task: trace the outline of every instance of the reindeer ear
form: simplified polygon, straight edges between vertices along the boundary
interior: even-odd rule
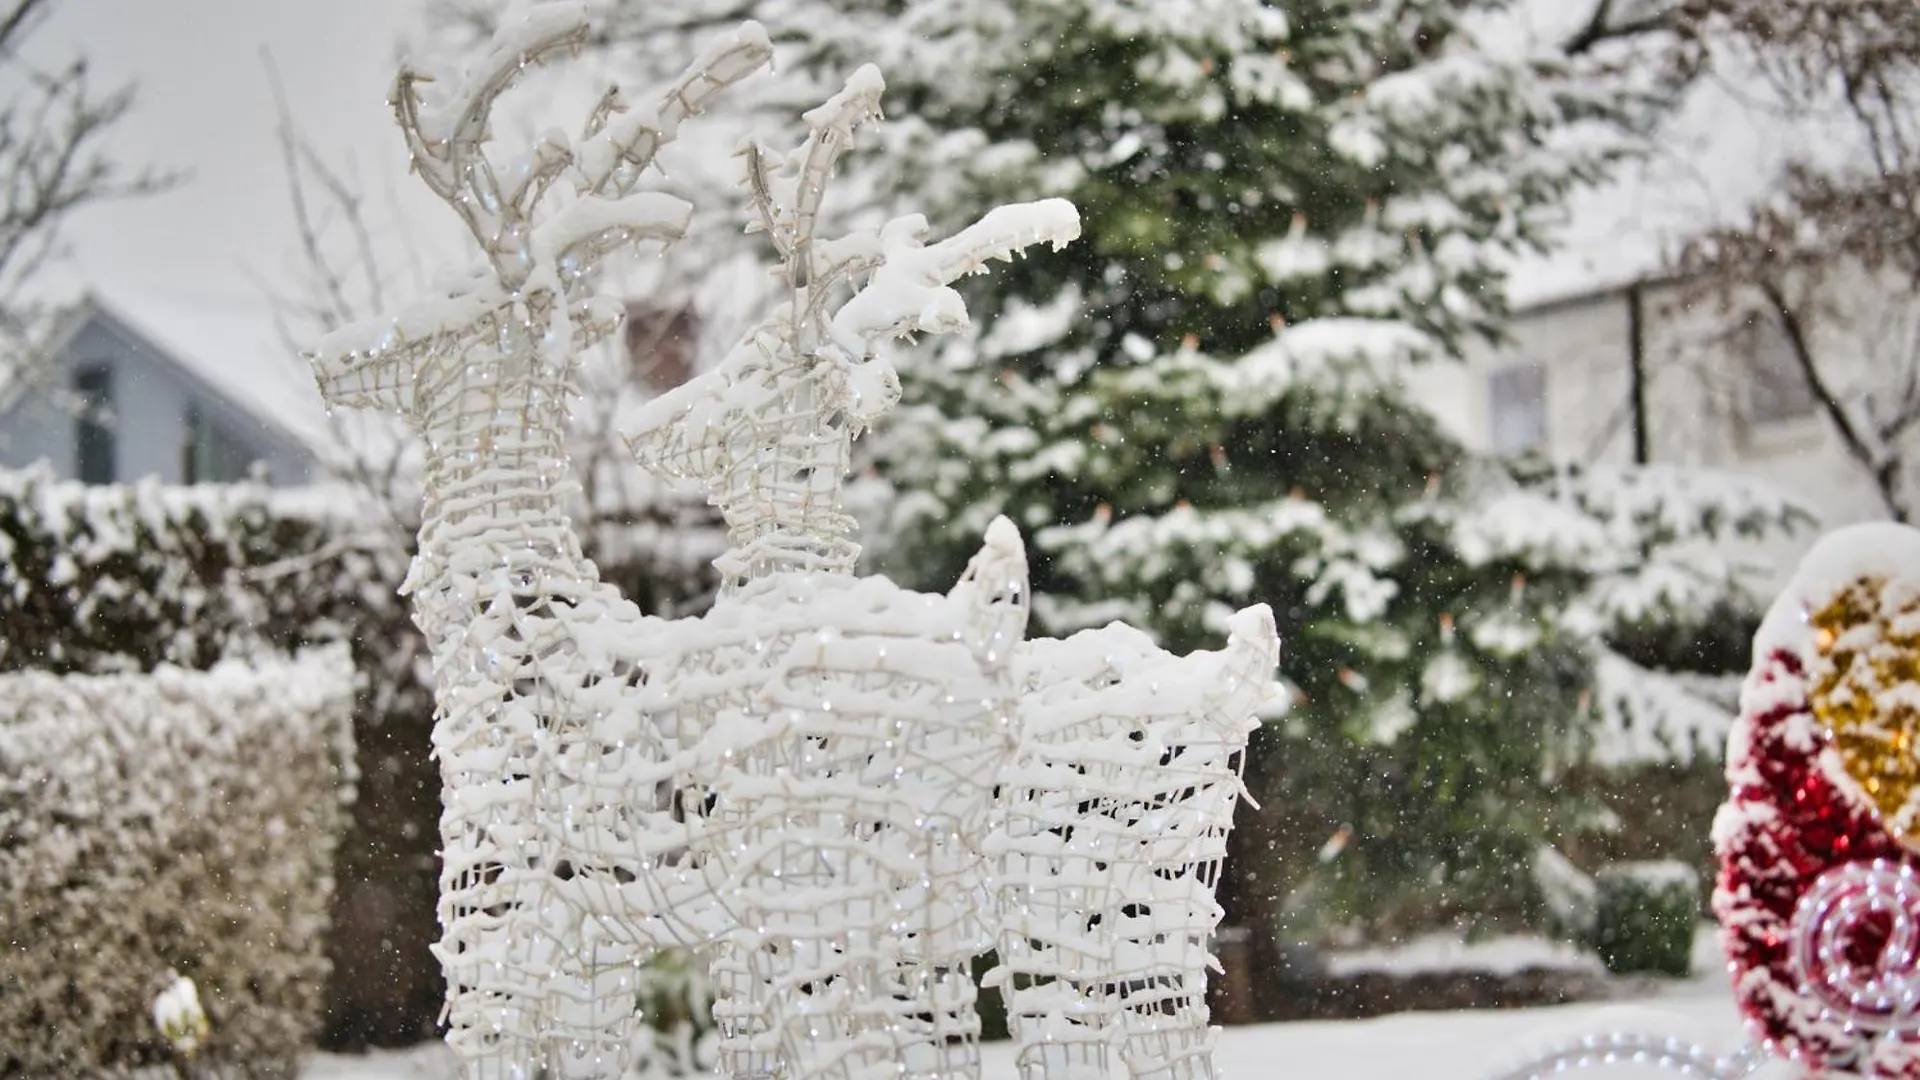
[[[984,669],[991,671],[1006,665],[1014,650],[1025,638],[1030,598],[1029,568],[1024,545],[1016,525],[1002,515],[989,525],[982,549],[973,557],[965,573],[948,595],[966,608],[965,643]]]

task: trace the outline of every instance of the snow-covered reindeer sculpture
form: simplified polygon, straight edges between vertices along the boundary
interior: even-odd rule
[[[634,189],[657,151],[706,100],[771,58],[766,37],[750,28],[709,51],[653,110],[629,113],[611,90],[594,111],[580,143],[550,134],[510,164],[486,157],[491,107],[521,69],[581,44],[590,27],[574,5],[544,7],[500,37],[467,79],[438,79],[403,69],[392,99],[418,175],[458,214],[480,244],[488,265],[433,298],[375,325],[343,328],[321,342],[310,359],[328,404],[398,412],[424,441],[426,501],[409,589],[434,659],[438,713],[433,742],[443,775],[441,937],[436,949],[448,982],[448,1039],[476,1076],[593,1075],[631,1043],[637,966],[707,890],[674,856],[697,839],[671,802],[648,798],[671,777],[671,751],[637,691],[655,674],[646,653],[663,634],[586,561],[568,515],[576,490],[566,453],[567,405],[579,353],[618,328],[622,306],[589,293],[590,271],[603,256],[643,241],[669,242],[683,230],[690,209],[682,200]],[[579,197],[539,222],[535,205],[563,180]]]
[[[723,1070],[734,1076],[945,1077],[975,1073],[978,1030],[969,960],[992,946],[978,843],[987,830],[992,785],[1015,749],[1011,657],[1026,628],[1025,553],[1011,524],[998,524],[964,580],[948,597],[907,593],[884,579],[853,576],[859,552],[840,494],[855,437],[900,393],[892,369],[872,354],[879,341],[911,332],[946,332],[965,326],[964,306],[947,284],[990,258],[1078,234],[1077,215],[1064,201],[1001,208],[948,241],[922,247],[926,223],[913,217],[835,242],[815,236],[820,200],[856,126],[876,116],[883,82],[870,66],[806,118],[811,133],[790,156],[750,146],[745,152],[754,219],[778,252],[789,295],[775,316],[737,344],[717,369],[654,401],[628,436],[639,460],[668,477],[702,479],[730,528],[720,596],[674,667],[704,677],[675,703],[680,725],[696,731],[738,715],[767,716],[784,734],[740,755],[712,810],[738,854],[717,856],[746,882],[731,910],[751,930],[720,941],[712,961]],[[866,284],[836,310],[830,303],[863,278]]]
[[[1204,993],[1208,937],[1219,916],[1211,888],[1239,787],[1236,767],[1278,653],[1270,614],[1258,607],[1235,617],[1227,650],[1174,659],[1126,627],[1028,643],[1025,551],[1012,524],[996,521],[964,578],[946,595],[917,594],[854,572],[859,551],[839,499],[854,437],[898,397],[898,381],[876,349],[893,336],[963,329],[967,313],[949,283],[991,258],[1078,235],[1077,215],[1061,200],[1002,208],[937,244],[917,216],[833,241],[814,235],[825,184],[857,125],[877,115],[881,77],[867,67],[808,119],[809,137],[795,153],[745,152],[754,223],[771,237],[789,288],[785,304],[709,373],[654,402],[629,434],[636,455],[658,473],[703,481],[730,527],[721,594],[706,616],[669,622],[644,615],[598,579],[571,526],[566,401],[580,354],[616,329],[622,305],[588,291],[593,266],[609,253],[679,236],[691,208],[636,185],[681,122],[771,57],[766,34],[751,24],[710,48],[652,109],[631,109],[609,90],[577,142],[551,134],[510,164],[488,159],[489,111],[520,70],[579,44],[590,30],[583,4],[541,4],[460,80],[402,71],[393,101],[419,172],[480,241],[488,266],[396,317],[331,334],[309,357],[329,404],[398,412],[424,441],[426,505],[409,589],[433,650],[439,711],[434,740],[445,786],[440,958],[448,979],[448,1038],[469,1077],[618,1077],[637,1027],[640,967],[657,948],[687,944],[709,951],[724,1071],[735,1078],[963,1078],[979,1075],[971,960],[997,945],[1025,1076],[1102,1075],[1115,1048],[1137,1076],[1183,1080],[1212,1072]],[[574,194],[546,214],[535,208],[562,183]]]

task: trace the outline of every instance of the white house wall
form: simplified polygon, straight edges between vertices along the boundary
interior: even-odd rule
[[[4,419],[4,428],[0,428],[0,465],[15,470],[45,460],[61,478],[71,478],[78,473],[73,413],[56,405],[49,394],[37,389],[26,393]],[[60,387],[71,385],[71,370],[63,366],[56,370]]]
[[[1648,455],[1650,461],[1720,468],[1764,478],[1819,511],[1826,526],[1886,516],[1867,476],[1846,454],[1825,420],[1817,417],[1759,425],[1746,422],[1737,403],[1745,377],[1745,361],[1736,342],[1720,331],[1729,319],[1714,302],[1692,303],[1680,284],[1658,283],[1641,286]],[[1612,291],[1522,311],[1513,321],[1506,344],[1474,346],[1463,364],[1440,364],[1415,376],[1416,400],[1428,401],[1444,423],[1471,448],[1491,450],[1488,379],[1502,365],[1537,361],[1545,366],[1549,454],[1565,462],[1631,462],[1633,445],[1629,303],[1626,291]],[[1844,376],[1855,389],[1872,379],[1884,357],[1858,345],[1862,324],[1878,319],[1889,294],[1853,277],[1831,288],[1831,304],[1843,309],[1814,328],[1817,350],[1849,360]],[[1877,332],[1879,338],[1900,341],[1898,330]]]
[[[1538,363],[1546,369],[1547,451],[1558,460],[1631,460],[1631,422],[1625,410],[1629,399],[1628,325],[1626,304],[1605,297],[1557,304],[1524,314],[1509,326],[1509,340],[1497,347],[1476,343],[1464,364],[1442,361],[1425,365],[1408,376],[1409,389],[1466,445],[1482,452],[1491,450],[1492,417],[1488,389],[1491,373],[1506,365]]]

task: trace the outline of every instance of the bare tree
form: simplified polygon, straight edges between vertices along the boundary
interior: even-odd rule
[[[95,87],[86,59],[78,58],[52,69],[27,60],[23,49],[54,8],[57,0],[11,0],[0,9],[0,82],[6,96],[0,104],[0,403],[10,399],[40,373],[43,346],[53,323],[53,310],[36,289],[38,275],[58,252],[61,228],[69,216],[90,203],[154,193],[171,185],[178,176],[149,169],[129,169],[107,150],[110,133],[131,111],[135,98],[130,84],[102,92]]]
[[[1697,236],[1684,248],[1679,265],[1734,318],[1750,317],[1755,309],[1776,322],[1788,354],[1844,451],[1869,479],[1887,516],[1903,522],[1920,518],[1920,493],[1915,487],[1920,439],[1920,330],[1912,300],[1920,294],[1920,7],[1909,0],[1687,0],[1679,16],[1684,30],[1720,61],[1757,71],[1787,119],[1823,118],[1821,143],[1789,163],[1780,186],[1738,223]]]

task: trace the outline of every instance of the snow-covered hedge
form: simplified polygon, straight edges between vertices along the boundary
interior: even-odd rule
[[[330,994],[323,1042],[338,1046],[411,1042],[430,1035],[441,994],[428,946],[435,936],[437,775],[429,759],[432,701],[420,667],[425,652],[397,590],[409,558],[399,530],[376,527],[382,519],[334,492],[273,490],[260,485],[169,487],[159,485],[91,486],[57,480],[46,470],[0,471],[0,671],[105,673],[149,670],[161,663],[204,669],[232,651],[261,645],[286,654],[308,646],[348,642],[362,678],[354,725],[363,780],[336,870],[338,886],[331,951],[339,977]]]
[[[289,1075],[320,1021],[329,967],[323,946],[333,887],[333,855],[352,790],[352,717],[356,679],[344,646],[285,658],[221,661],[205,672],[164,665],[150,673],[89,675],[23,671],[0,675],[0,942],[0,1076],[88,1076],[165,1061],[168,1051],[153,1020],[154,999],[178,974],[195,980],[212,1026],[198,1060],[255,1075]]]
[[[152,482],[123,486],[93,486],[55,480],[44,468],[0,472],[0,670],[106,671],[145,670],[163,662],[203,669],[237,645],[301,635],[325,638],[341,624],[313,626],[317,608],[342,604],[400,609],[392,594],[404,570],[405,552],[389,553],[358,524],[364,515],[348,502],[316,491],[287,493],[254,485],[167,487]]]
[[[430,758],[433,705],[425,644],[398,589],[409,567],[411,526],[336,490],[275,490],[259,485],[169,487],[153,484],[90,486],[57,480],[47,470],[0,471],[0,670],[99,673],[146,671],[163,662],[198,669],[259,645],[287,654],[316,644],[347,643],[360,677],[353,727],[361,780],[335,870],[337,884],[330,949],[335,971],[321,1044],[334,1049],[408,1045],[432,1036],[443,993],[429,945],[437,938],[437,822],[440,808],[438,771]],[[649,610],[695,610],[713,583],[705,548],[667,549],[628,528],[625,544],[601,571]]]

